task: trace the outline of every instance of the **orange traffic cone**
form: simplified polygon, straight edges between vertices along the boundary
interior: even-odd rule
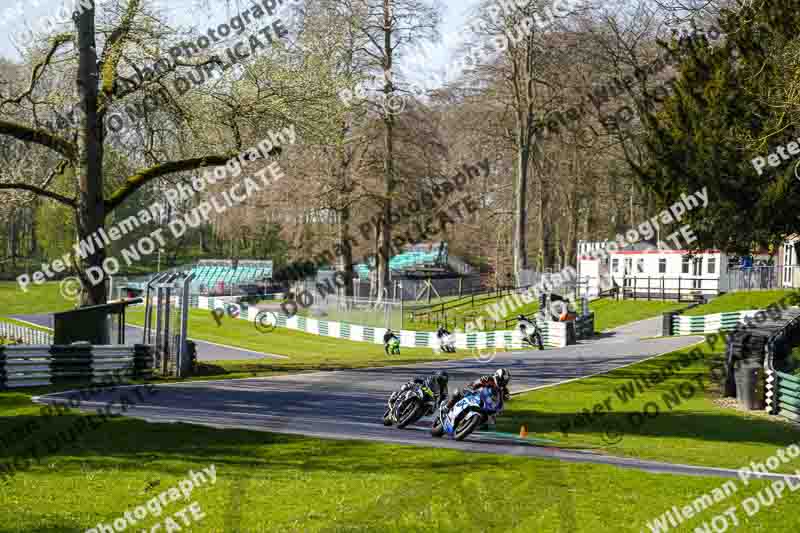
[[[527,437],[528,433],[527,428],[524,424],[520,428],[519,436],[523,438]]]

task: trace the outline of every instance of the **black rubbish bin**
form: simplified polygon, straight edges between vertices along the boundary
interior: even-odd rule
[[[186,340],[186,344],[188,360],[189,361],[187,370],[193,374],[197,371],[197,358],[196,343],[190,340]]]
[[[675,319],[674,317],[680,313],[675,311],[663,313],[662,324],[662,336],[673,336],[673,324]]]
[[[763,368],[758,360],[750,359],[744,359],[737,362],[735,368],[736,397],[741,406],[749,410],[757,410],[763,408],[763,388],[760,384],[763,376]]]

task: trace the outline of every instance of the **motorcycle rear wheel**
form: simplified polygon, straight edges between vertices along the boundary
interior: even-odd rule
[[[432,437],[441,438],[444,434],[444,428],[440,418],[437,417],[431,429],[431,433]]]

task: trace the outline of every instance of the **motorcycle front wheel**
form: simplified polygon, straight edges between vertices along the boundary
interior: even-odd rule
[[[417,421],[424,415],[424,406],[416,400],[412,400],[401,406],[398,412],[399,416],[397,425],[398,429],[402,429],[408,425]]]
[[[458,425],[455,432],[454,436],[455,440],[462,441],[474,431],[483,421],[484,417],[480,416],[473,416],[466,421]]]

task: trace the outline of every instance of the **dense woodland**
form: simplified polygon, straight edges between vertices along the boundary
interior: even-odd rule
[[[529,1],[513,13],[500,12],[491,1],[479,7],[460,36],[466,42],[446,73],[431,67],[430,51],[450,37],[441,35],[442,6],[426,0],[308,0],[292,4],[281,16],[290,33],[247,60],[185,93],[175,90],[175,78],[214,62],[212,47],[192,57],[171,58],[169,49],[233,18],[252,3],[225,2],[227,17],[198,23],[197,29],[178,28],[149,0],[113,0],[79,12],[75,19],[20,45],[24,63],[0,62],[0,273],[10,278],[69,252],[77,240],[163,199],[164,190],[225,162],[272,132],[294,123],[298,141],[273,152],[287,178],[178,238],[168,238],[160,259],[162,267],[202,258],[273,259],[278,267],[336,248],[341,269],[368,255],[377,256],[379,282],[386,284],[392,240],[469,196],[481,207],[432,237],[449,243],[450,251],[492,273],[499,284],[523,270],[559,269],[575,262],[576,241],[606,239],[637,225],[682,194],[709,187],[710,207],[691,214],[699,245],[738,251],[775,244],[797,229],[798,184],[793,163],[758,175],[749,161],[793,137],[800,107],[800,23],[795,0],[574,2]],[[492,170],[430,209],[411,213],[400,208],[431,194],[463,167],[488,158]],[[98,264],[157,227],[159,221],[84,259],[74,258],[76,272]],[[226,180],[175,207],[167,221],[242,177]],[[245,40],[270,22],[266,16],[227,41]],[[172,67],[144,77],[142,67],[169,58]],[[155,254],[125,269],[133,273],[155,268]],[[116,113],[128,119],[123,131],[111,131],[108,119]],[[104,301],[104,290],[86,290],[84,303]],[[365,240],[361,227],[371,219],[379,221]],[[253,173],[268,162],[256,161],[245,172]]]

